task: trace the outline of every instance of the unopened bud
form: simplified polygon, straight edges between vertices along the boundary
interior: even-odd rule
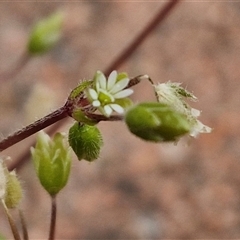
[[[128,110],[125,117],[125,121],[130,131],[137,136],[145,140],[157,142],[170,141],[175,141],[181,136],[187,133],[191,130],[191,126],[184,115],[174,110],[169,106],[165,104],[160,103],[156,103],[142,103],[135,106]]]
[[[79,160],[83,159],[87,161],[91,162],[95,160],[99,157],[101,147],[102,147],[103,143],[102,136],[99,130],[96,126],[92,126],[83,124],[76,123],[70,128],[69,133],[69,143]]]
[[[64,139],[64,135],[60,133],[56,133],[52,141],[49,136],[45,132],[41,131],[38,136],[37,141],[35,148],[31,148],[31,152],[36,172],[39,179],[42,185],[48,193],[52,196],[56,195],[66,184],[68,180],[70,171],[71,163],[71,155],[70,148],[66,146]]]
[[[57,12],[58,13],[55,13],[49,17],[38,22],[34,27],[30,36],[30,38],[28,44],[28,51],[32,54],[41,54],[46,52],[54,46],[59,40],[61,36],[61,29],[63,20],[63,16],[61,13]]]

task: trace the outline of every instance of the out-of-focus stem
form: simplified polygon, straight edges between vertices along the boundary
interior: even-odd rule
[[[119,68],[133,53],[149,35],[167,16],[173,9],[180,0],[171,0],[156,14],[152,20],[139,34],[119,56],[112,62],[108,68],[104,71],[105,75],[109,75],[112,71],[113,70]]]
[[[21,238],[18,231],[14,221],[4,201],[5,200],[0,201],[2,202],[4,209],[8,219],[9,225],[10,223],[11,230],[13,234],[15,240],[21,240]]]
[[[31,58],[31,55],[25,52],[18,60],[18,61],[14,67],[10,70],[6,72],[0,73],[0,83],[4,83],[2,82],[7,81],[15,77],[27,64]]]
[[[23,239],[25,240],[29,240],[27,228],[26,222],[22,211],[19,209],[19,214],[22,227],[23,235]]]

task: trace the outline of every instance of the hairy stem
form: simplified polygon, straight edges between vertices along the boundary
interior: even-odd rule
[[[0,152],[17,143],[21,141],[39,131],[45,128],[62,119],[68,116],[68,108],[64,106],[55,111],[40,119],[20,130],[16,132],[4,139],[0,142]]]
[[[56,200],[56,196],[51,196],[51,218],[50,225],[49,238],[47,239],[52,240],[54,240],[55,236],[56,222],[57,207]]]

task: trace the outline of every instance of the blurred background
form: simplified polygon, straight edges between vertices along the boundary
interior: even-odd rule
[[[91,164],[85,161],[79,161],[74,157],[71,176],[67,186],[58,196],[58,214],[56,239],[105,239],[216,238],[240,238],[240,140],[239,115],[240,99],[240,3],[216,1],[200,2],[189,1],[179,3],[162,23],[118,70],[127,72],[131,77],[147,73],[155,83],[168,81],[179,82],[198,97],[199,101],[192,105],[202,111],[201,121],[215,130],[210,134],[203,134],[190,142],[182,140],[177,144],[155,144],[142,141],[129,133],[123,122],[104,122],[99,124],[104,140],[104,146],[99,159]],[[28,63],[14,78],[0,82],[0,132],[2,138],[63,105],[68,95],[81,79],[90,79],[97,70],[104,71],[167,2],[163,1],[128,2],[120,1],[107,2],[93,1],[40,2],[26,1],[0,2],[0,73],[10,71],[18,62],[25,50],[31,28],[38,21],[56,11],[62,11],[64,15],[64,36],[52,51],[42,56],[32,58]],[[21,205],[26,217],[30,239],[46,239],[48,234],[50,211],[50,198],[41,187],[35,175],[30,159],[18,172],[24,188],[24,198]],[[136,86],[133,98],[137,102],[154,99],[150,85],[145,83]],[[13,161],[27,149],[34,136],[0,153],[3,156],[11,156]],[[0,208],[0,232],[8,239],[12,237],[3,209]],[[59,130],[67,132],[73,122],[70,118]]]

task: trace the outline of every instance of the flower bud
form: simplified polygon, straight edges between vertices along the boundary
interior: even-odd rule
[[[159,142],[170,141],[174,141],[184,134],[189,133],[191,126],[184,115],[174,110],[169,106],[165,104],[159,103],[142,103],[133,107],[128,110],[125,116],[125,121],[130,131],[137,136],[145,140],[150,141]]]
[[[76,123],[70,128],[69,133],[69,143],[79,160],[83,159],[87,161],[91,162],[95,160],[99,157],[101,147],[103,144],[103,142],[101,134],[99,130],[96,126],[92,126],[83,124]]]
[[[4,202],[7,208],[16,208],[22,198],[22,189],[19,181],[15,173],[15,171],[9,172],[6,167],[2,160],[0,160],[0,199],[4,200]]]
[[[60,12],[56,12],[58,13],[55,13],[49,17],[40,21],[34,26],[28,42],[28,51],[32,54],[41,54],[46,52],[54,46],[59,40],[61,36],[61,29],[63,20],[63,16]]]
[[[20,184],[20,182],[17,177],[15,172],[13,170],[12,172],[8,172],[7,181],[7,185],[5,197],[5,203],[8,209],[9,208],[13,208],[17,207],[17,206],[22,198],[22,188]]]
[[[50,138],[47,134],[41,131],[37,138],[37,142],[35,148],[31,147],[31,152],[36,172],[39,179],[42,185],[48,193],[52,196],[56,195],[66,184],[68,180],[70,171],[71,163],[71,155],[70,148],[65,145],[64,135],[60,133],[56,133],[52,140]]]

